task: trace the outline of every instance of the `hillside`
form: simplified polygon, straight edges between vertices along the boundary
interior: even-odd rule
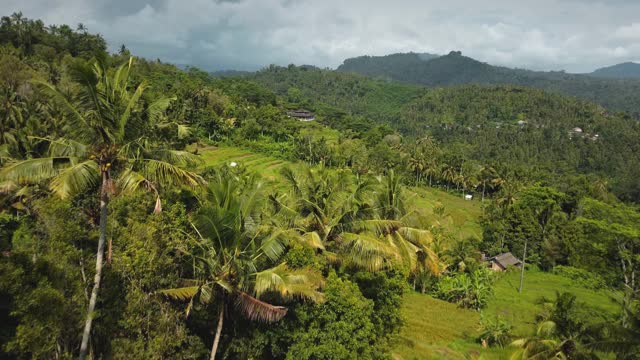
[[[600,68],[587,75],[595,77],[606,78],[622,79],[629,78],[640,78],[640,64],[633,62],[626,62],[611,66]]]
[[[590,290],[574,283],[570,279],[557,275],[540,272],[529,272],[526,276],[527,290],[521,294],[517,293],[518,272],[499,273],[494,288],[494,293],[489,301],[487,309],[480,313],[471,310],[460,308],[453,304],[436,299],[428,295],[413,293],[406,294],[402,312],[406,320],[406,324],[401,333],[393,353],[395,359],[440,359],[447,360],[472,358],[489,360],[510,359],[515,348],[508,346],[504,348],[497,347],[483,348],[477,340],[481,330],[481,316],[490,317],[500,316],[513,326],[513,334],[517,337],[530,336],[531,324],[535,323],[535,316],[541,310],[538,302],[541,297],[552,298],[559,289],[576,294],[583,307],[592,311],[602,318],[613,317],[620,311],[607,292]]]
[[[611,179],[610,185],[618,196],[625,199],[640,199],[640,190],[636,181],[640,162],[638,144],[640,129],[637,122],[610,112],[593,103],[565,95],[526,87],[502,85],[498,86],[463,85],[443,88],[427,89],[404,83],[370,79],[358,75],[314,68],[291,66],[287,68],[273,67],[257,73],[251,79],[287,99],[311,108],[323,114],[322,121],[333,127],[357,130],[359,122],[352,120],[354,116],[364,117],[390,126],[411,139],[429,135],[448,149],[455,149],[450,156],[485,163],[497,164],[511,174],[526,174],[537,181],[547,181],[567,187],[566,177],[569,173],[603,176]],[[483,69],[491,69],[489,65],[472,61],[468,74],[478,73]],[[427,61],[432,64],[446,65],[446,56]],[[461,63],[469,62],[466,58],[457,54],[447,56]],[[578,126],[583,132],[574,138],[569,132]],[[459,74],[443,74],[440,79],[463,77]],[[297,99],[291,98],[290,93],[299,94]]]
[[[486,85],[509,84],[533,87],[560,92],[595,102],[616,111],[625,111],[640,116],[640,80],[628,80],[596,78],[584,75],[570,74],[563,72],[545,72],[524,70],[490,65],[465,56],[459,52],[453,51],[447,55],[428,60],[422,60],[415,54],[397,54],[385,57],[363,57],[346,60],[336,71],[362,74],[369,76],[426,86],[445,86],[465,84],[477,84]]]
[[[295,66],[283,67],[271,66],[254,74],[248,78],[268,88],[272,91],[298,106],[308,107],[326,114],[333,118],[347,115],[362,115],[378,121],[392,121],[397,118],[399,110],[402,106],[427,91],[423,88],[418,86],[385,81],[376,81],[360,75],[350,74],[306,66]]]
[[[0,21],[0,206],[0,359],[459,359],[547,358],[586,359],[640,359],[640,283],[634,281],[640,268],[640,122],[583,99],[519,85],[457,85],[436,88],[307,66],[270,67],[257,73],[216,76],[196,68],[185,68],[133,56],[123,44],[117,54],[108,54],[106,41],[80,25],[75,31],[68,26],[49,26],[16,13]],[[479,73],[490,79],[492,68],[454,53],[442,58],[430,54],[392,55],[381,61],[406,61],[406,66],[427,63],[439,70],[434,82],[460,81]],[[446,72],[467,65],[464,72]]]

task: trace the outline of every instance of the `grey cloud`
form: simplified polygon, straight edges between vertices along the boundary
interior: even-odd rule
[[[333,0],[159,0],[4,0],[0,5],[0,11],[5,14],[20,10],[29,18],[41,18],[48,23],[84,23],[90,30],[102,33],[114,50],[123,43],[142,56],[183,64],[191,64],[208,69],[253,69],[272,63],[284,65],[291,63],[336,67],[346,58],[365,54],[376,55],[407,51],[445,53],[455,49],[480,60],[495,64],[544,70],[589,71],[596,67],[640,58],[640,3],[636,1],[558,0],[519,1],[513,0],[450,0],[442,2],[429,1]]]

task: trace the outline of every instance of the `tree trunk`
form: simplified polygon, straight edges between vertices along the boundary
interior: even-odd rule
[[[523,283],[525,267],[526,257],[527,248],[528,240],[526,240],[525,243],[524,247],[523,256],[521,267],[521,272],[519,288],[519,293],[521,293],[523,288]]]
[[[482,195],[482,200],[480,201],[484,202],[485,196],[485,192],[486,184],[487,183],[483,182]]]
[[[210,360],[215,360],[215,357],[219,343],[220,338],[223,326],[224,316],[224,304],[220,305],[219,319],[213,344],[212,347],[210,358]]]
[[[96,260],[96,271],[94,279],[94,284],[89,303],[85,325],[83,333],[80,351],[80,360],[84,360],[86,358],[91,330],[95,307],[96,306],[98,293],[100,288],[101,276],[103,265],[104,249],[106,236],[107,208],[108,204],[107,173],[103,171],[103,179],[101,191],[100,212],[99,239]]]

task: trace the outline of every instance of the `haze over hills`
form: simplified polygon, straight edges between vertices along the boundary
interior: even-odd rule
[[[587,75],[596,77],[607,78],[618,78],[616,79],[633,78],[640,79],[640,64],[633,62],[626,62],[606,67],[600,68]]]
[[[463,55],[458,51],[453,51],[446,55],[425,60],[417,53],[394,54],[387,56],[365,56],[347,59],[336,71],[355,73],[373,77],[432,87],[468,84],[490,85],[509,84],[534,87],[546,90],[559,92],[589,100],[616,111],[625,111],[640,117],[640,79],[612,79],[553,71],[548,72],[517,69],[491,65]]]

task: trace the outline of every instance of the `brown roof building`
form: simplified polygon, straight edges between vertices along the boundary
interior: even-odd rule
[[[488,263],[488,265],[491,269],[495,271],[504,271],[510,266],[520,267],[522,265],[522,261],[521,261],[509,252],[503,253],[495,256],[483,259]]]

